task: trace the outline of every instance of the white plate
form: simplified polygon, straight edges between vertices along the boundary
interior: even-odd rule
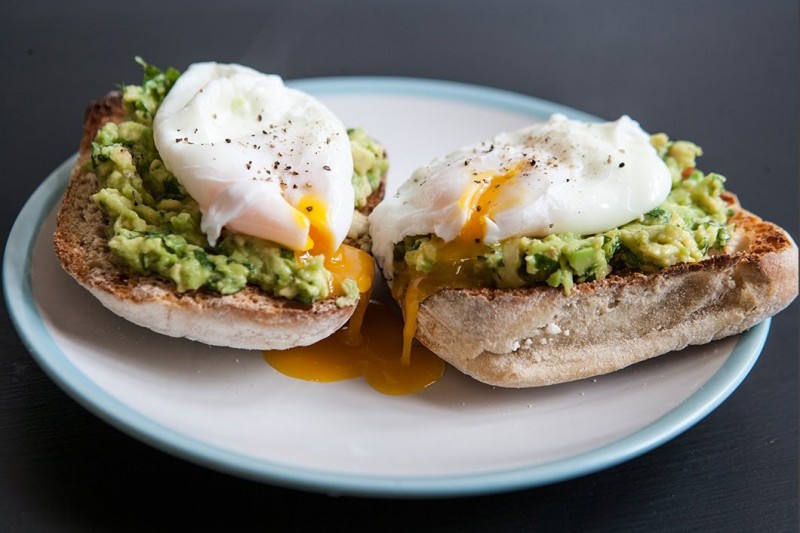
[[[279,374],[264,362],[259,352],[216,348],[158,335],[113,316],[62,271],[51,249],[55,211],[74,160],[73,156],[49,176],[24,206],[9,236],[3,278],[8,308],[22,339],[51,378],[83,405],[115,426],[156,447],[211,468],[270,483],[330,493],[381,496],[447,496],[497,492],[549,483],[593,472],[637,456],[678,435],[716,408],[743,380],[758,357],[769,330],[769,320],[740,336],[663,356],[607,376],[538,389],[506,390],[482,385],[449,367],[442,381],[414,396],[382,396],[360,380],[323,384],[300,381]],[[317,95],[349,126],[360,125],[386,145],[392,162],[388,195],[418,165],[452,149],[560,112],[588,120],[592,117],[554,104],[498,90],[430,80],[382,78],[334,78],[295,81],[292,85]]]

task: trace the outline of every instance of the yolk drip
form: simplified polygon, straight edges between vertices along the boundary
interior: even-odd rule
[[[432,294],[442,288],[468,288],[481,286],[481,281],[472,277],[463,275],[462,270],[469,259],[483,252],[485,248],[483,244],[457,239],[447,243],[437,250],[436,261],[436,268],[429,273],[413,272],[410,276],[407,271],[397,275],[393,281],[392,292],[396,300],[403,302],[403,312],[404,318],[402,354],[401,360],[407,363],[411,356],[413,341],[416,332],[419,304]]]
[[[357,248],[343,244],[335,253],[325,259],[325,267],[332,275],[329,285],[330,295],[339,296],[343,295],[342,282],[346,279],[354,279],[361,294],[358,305],[349,322],[349,326],[346,330],[351,345],[361,340],[361,327],[366,309],[366,302],[369,302],[374,275],[374,263],[372,257],[367,253]]]
[[[330,223],[327,217],[327,207],[324,201],[312,195],[307,195],[302,198],[296,207],[302,215],[305,216],[310,224],[308,241],[304,251],[309,251],[313,255],[323,254],[327,256],[334,253],[334,244],[335,238],[331,229]]]
[[[468,262],[486,249],[483,242],[486,232],[486,220],[499,206],[500,192],[520,171],[523,166],[519,163],[502,174],[493,175],[485,174],[476,176],[458,204],[468,211],[468,216],[459,236],[437,249],[435,268],[430,272],[406,271],[395,277],[392,290],[393,295],[398,301],[402,298],[404,318],[402,361],[407,362],[410,358],[413,339],[416,332],[420,302],[441,288],[472,288],[481,286],[482,282],[462,271]]]
[[[326,258],[325,267],[333,274],[329,289],[333,296],[342,295],[341,282],[348,278],[355,280],[361,293],[357,307],[347,326],[314,345],[279,351],[264,351],[264,358],[274,368],[285,375],[310,381],[327,382],[343,380],[363,376],[373,388],[385,394],[395,395],[408,394],[419,391],[439,380],[444,371],[444,362],[422,346],[413,346],[413,355],[401,360],[397,355],[403,347],[403,340],[401,319],[385,306],[375,302],[370,302],[371,287],[374,274],[374,264],[371,256],[357,248],[343,244],[337,251]]]

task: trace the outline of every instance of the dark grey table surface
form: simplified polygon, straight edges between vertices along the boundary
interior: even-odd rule
[[[76,150],[85,104],[120,82],[137,82],[141,73],[131,59],[137,53],[158,64],[183,68],[198,60],[241,62],[291,78],[352,75],[409,76],[459,81],[502,88],[565,104],[611,120],[628,113],[648,129],[695,141],[705,149],[701,167],[723,173],[746,207],[798,235],[798,7],[796,1],[708,1],[482,1],[192,2],[48,2],[4,3],[0,20],[0,149],[5,170],[0,181],[0,231],[4,244],[18,211],[47,174]],[[440,531],[797,531],[798,510],[798,307],[796,302],[776,318],[761,356],[747,379],[718,409],[677,438],[636,459],[594,474],[545,487],[467,498],[400,500],[326,496],[247,481],[192,464],[145,445],[93,416],[58,388],[33,361],[14,330],[5,307],[0,318],[0,531],[128,531],[210,529],[329,530],[340,524],[353,529]]]

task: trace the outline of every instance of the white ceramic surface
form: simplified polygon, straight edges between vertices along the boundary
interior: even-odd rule
[[[6,296],[16,327],[41,366],[78,401],[109,422],[162,449],[207,466],[262,481],[325,492],[393,496],[432,496],[485,493],[538,485],[595,471],[645,452],[685,430],[715,408],[740,383],[757,359],[769,328],[769,320],[743,335],[660,357],[607,376],[538,389],[508,390],[483,385],[449,367],[443,380],[417,395],[395,397],[378,394],[361,380],[324,384],[300,381],[279,374],[264,362],[259,352],[217,348],[158,335],[112,315],[62,271],[52,251],[51,239],[56,206],[70,167],[69,160],[44,183],[22,211],[8,243],[30,253],[22,258],[7,254],[3,265]],[[536,99],[489,89],[427,80],[379,78],[342,78],[298,81],[293,85],[317,95],[349,126],[362,126],[387,146],[391,161],[388,194],[417,166],[442,153],[501,131],[516,128],[557,111],[585,119],[587,115]]]

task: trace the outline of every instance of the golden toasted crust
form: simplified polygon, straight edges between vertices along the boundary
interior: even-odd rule
[[[90,198],[98,189],[97,177],[83,166],[91,155],[91,142],[101,126],[110,121],[118,122],[124,117],[120,93],[114,92],[88,106],[85,117],[79,157],[74,168],[57,217],[57,225],[53,240],[56,254],[65,270],[112,311],[135,323],[166,335],[189,338],[209,344],[248,349],[283,349],[300,345],[308,345],[328,336],[346,323],[356,306],[338,307],[331,298],[308,305],[273,297],[253,287],[225,296],[198,291],[178,293],[173,283],[151,276],[138,275],[119,265],[107,245],[107,220],[104,213]],[[370,206],[377,205],[382,188],[370,198]]]
[[[380,184],[377,190],[372,193],[367,199],[366,205],[359,210],[363,215],[367,216],[372,213],[374,209],[382,200],[385,194],[386,182],[386,175],[384,175],[381,180]],[[388,153],[386,153],[386,157],[388,157]]]
[[[555,384],[608,373],[661,354],[743,332],[786,307],[798,294],[798,248],[789,235],[782,229],[742,209],[733,195],[725,194],[734,209],[735,236],[728,253],[711,257],[699,263],[674,265],[654,274],[634,272],[610,276],[602,280],[576,285],[567,297],[562,290],[545,286],[512,290],[494,289],[443,289],[422,301],[418,313],[417,338],[432,351],[463,372],[482,382],[502,387],[528,387]]]

